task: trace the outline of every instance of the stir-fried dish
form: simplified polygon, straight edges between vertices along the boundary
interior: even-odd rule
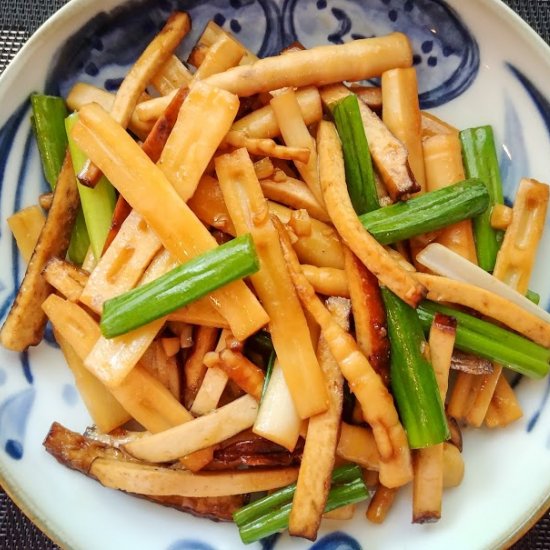
[[[529,282],[545,221],[550,188],[532,179],[521,180],[513,206],[505,206],[491,126],[459,130],[420,108],[410,41],[401,33],[308,49],[296,43],[273,57],[260,59],[212,21],[207,25],[185,64],[174,53],[192,25],[186,13],[174,13],[129,71],[115,94],[78,82],[66,98],[32,95],[33,119],[45,175],[53,190],[7,220],[29,268],[0,333],[2,345],[17,352],[40,343],[48,320],[94,424],[82,436],[54,422],[43,444],[58,461],[114,488],[198,515],[235,522],[246,544],[280,531],[315,540],[322,518],[351,519],[359,502],[367,501],[367,520],[382,523],[401,487],[412,483],[412,522],[439,521],[444,491],[460,484],[463,476],[462,429],[504,427],[522,417],[522,409],[506,374],[511,372],[539,379],[550,369],[550,315],[541,308]],[[361,84],[376,77],[381,86]]]

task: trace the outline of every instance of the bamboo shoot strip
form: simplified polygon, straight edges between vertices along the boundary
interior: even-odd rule
[[[382,288],[382,295],[387,309],[388,328],[391,346],[391,386],[408,438],[411,448],[422,448],[445,441],[450,436],[444,409],[433,368],[422,355],[422,347],[425,342],[421,324],[415,310],[408,306],[387,289]]]
[[[440,229],[456,222],[476,216],[486,210],[489,204],[489,196],[483,183],[475,179],[470,179],[435,191],[429,192],[404,202],[400,202],[359,217],[362,224],[376,239],[381,244],[392,244],[422,234]]]
[[[361,80],[381,75],[387,69],[398,67],[408,67],[412,65],[412,53],[410,44],[406,36],[400,33],[393,33],[386,36],[356,40],[340,45],[319,46],[308,50],[288,52],[284,55],[261,59],[250,65],[236,67],[207,78],[205,82],[241,96],[247,96],[291,86],[301,87],[313,84],[318,86],[336,82]]]
[[[462,143],[463,157],[467,176],[481,179],[487,187],[490,199],[490,206],[485,212],[474,218],[474,230],[479,266],[487,271],[492,272],[495,264],[497,254],[502,242],[503,235],[501,231],[493,229],[490,222],[492,207],[496,204],[503,204],[503,194],[498,161],[494,141],[492,128],[488,126],[472,128],[460,132],[460,138]]]
[[[455,309],[428,301],[423,301],[417,309],[424,332],[428,332],[435,314],[439,312],[457,319],[456,348],[462,351],[474,354],[502,364],[517,372],[533,378],[542,378],[550,372],[550,350],[534,343],[525,338],[491,323],[477,318]]]
[[[92,250],[96,259],[101,258],[106,239],[110,229],[116,198],[114,189],[106,178],[102,177],[93,189],[77,183],[83,213]],[[87,158],[71,137],[71,131],[78,118],[78,114],[74,113],[65,120],[65,126],[69,139],[68,143],[75,175],[79,173],[85,165]]]
[[[359,109],[357,96],[351,94],[337,103],[332,110],[338,133],[342,143],[345,165],[346,178],[348,189],[352,203],[357,214],[360,215],[380,208],[369,148]]]
[[[146,155],[127,133],[98,105],[92,104],[82,108],[79,113],[79,120],[73,130],[73,137],[77,143],[96,163],[133,208],[137,210],[160,239],[165,247],[180,263],[216,247],[217,243],[204,226],[182,200],[162,172]],[[242,281],[237,281],[212,293],[210,300],[230,324],[233,334],[242,341],[267,323],[268,317],[253,294]]]
[[[110,338],[120,335],[142,326],[194,301],[203,296],[231,282],[257,272],[259,265],[251,235],[245,235],[216,248],[181,265],[156,280],[113,298],[105,302],[100,326],[104,336]]]
[[[270,318],[269,326],[274,347],[294,402],[301,418],[306,418],[327,410],[328,398],[323,375],[313,349],[308,326],[290,277],[284,267],[284,260],[277,232],[272,223],[267,204],[256,176],[252,162],[246,150],[240,149],[233,153],[221,156],[216,158],[216,169],[226,204],[238,234],[250,232],[257,250],[260,261],[260,271],[251,277],[251,281]],[[308,388],[308,392],[303,392],[304,388]]]

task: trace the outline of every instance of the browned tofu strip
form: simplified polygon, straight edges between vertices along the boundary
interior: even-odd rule
[[[68,248],[72,230],[80,202],[70,155],[67,154],[55,189],[53,202],[44,226],[13,305],[0,331],[0,341],[3,346],[14,351],[22,351],[33,345],[37,345],[42,339],[44,329],[47,319],[41,308],[41,304],[51,292],[51,287],[43,276],[42,271],[49,260],[54,257],[64,257]]]

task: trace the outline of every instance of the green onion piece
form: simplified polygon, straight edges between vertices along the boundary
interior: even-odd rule
[[[359,218],[364,227],[382,244],[389,244],[408,239],[414,236],[440,229],[449,225],[478,215],[486,210],[489,204],[489,195],[485,186],[480,180],[470,179],[450,186],[415,197],[407,201],[397,203],[363,215]]]
[[[494,142],[493,131],[490,125],[467,129],[460,132],[460,137],[466,174],[470,178],[478,178],[482,180],[488,189],[490,200],[490,207],[484,212],[474,218],[473,222],[478,260],[480,267],[489,272],[493,272],[497,254],[503,240],[503,232],[492,227],[490,221],[492,207],[496,204],[503,204],[503,195],[502,186],[497,155]]]
[[[276,358],[276,354],[274,350],[272,350],[268,361],[264,379],[264,382],[261,395],[260,404],[263,400],[269,384],[272,374],[274,365]]]
[[[381,288],[387,314],[388,331],[391,347],[391,356],[390,373],[392,390],[411,448],[423,448],[445,441],[450,435],[445,413],[433,367],[422,355],[422,346],[425,342],[420,322],[416,310],[406,304],[386,288]]]
[[[106,239],[110,229],[116,200],[115,190],[108,180],[103,176],[94,188],[84,186],[77,182],[81,203],[91,246],[95,257],[99,259],[102,254]],[[68,136],[68,143],[75,173],[75,177],[82,169],[88,158],[71,138],[71,130],[78,120],[78,114],[74,113],[65,120],[66,131]]]
[[[294,496],[296,488],[296,483],[293,483],[267,496],[257,500],[241,508],[233,514],[233,519],[236,524],[240,526],[250,523],[280,507],[291,502]],[[335,485],[352,482],[358,479],[362,479],[362,472],[358,465],[353,464],[340,467],[334,470],[332,474],[332,484]]]
[[[527,290],[526,297],[532,302],[537,305],[539,305],[540,301],[540,295],[537,293],[531,290]]]
[[[359,108],[357,96],[352,94],[339,101],[333,107],[332,112],[342,144],[347,185],[350,197],[355,211],[359,215],[378,209],[380,205],[375,181],[370,152]]]
[[[82,265],[87,254],[90,244],[86,223],[82,209],[79,208],[72,232],[71,239],[68,250],[68,257],[71,262],[77,265]]]
[[[292,503],[288,503],[279,508],[249,523],[239,526],[239,531],[242,541],[246,544],[254,542],[288,528],[289,518],[292,506]],[[361,478],[349,483],[332,487],[329,493],[324,511],[326,513],[340,507],[359,502],[367,499],[369,494],[364,482]]]
[[[425,333],[429,332],[431,324],[436,312],[440,312],[453,317],[457,320],[456,347],[461,350],[500,363],[517,372],[532,378],[542,378],[550,372],[550,350],[539,345],[517,334],[486,321],[477,318],[458,310],[425,300],[416,309]]]
[[[67,147],[67,135],[65,130],[64,121],[68,113],[64,101],[61,97],[33,94],[30,99],[33,113],[32,120],[43,169],[44,175],[52,190],[55,188],[64,159]]]
[[[110,338],[123,334],[144,325],[194,301],[211,292],[229,283],[258,271],[259,262],[251,235],[247,234],[234,239],[199,256],[177,267],[155,280],[105,302],[100,327],[104,336]]]

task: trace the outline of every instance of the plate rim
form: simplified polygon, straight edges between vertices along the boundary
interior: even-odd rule
[[[70,0],[55,12],[38,27],[10,61],[0,76],[0,89],[9,86],[17,74],[18,68],[24,65],[25,59],[30,58],[47,34],[53,32],[53,28],[59,23],[66,21],[70,22],[71,16],[84,9],[88,11],[92,8],[96,8],[95,13],[104,11],[101,6],[97,6],[95,0]],[[6,494],[22,513],[43,533],[61,548],[70,548],[68,541],[60,537],[67,533],[58,532],[51,526],[37,504],[33,503],[32,496],[19,491],[15,478],[10,480],[0,460],[0,485]],[[521,36],[528,41],[529,45],[550,59],[550,46],[521,16],[502,0],[477,0],[481,5],[487,8],[497,15],[502,22],[513,24]],[[500,539],[495,541],[499,548],[509,548],[523,537],[550,509],[550,495],[524,520]],[[458,4],[458,0],[446,0],[450,5]],[[130,0],[116,0],[116,5],[124,3]]]

